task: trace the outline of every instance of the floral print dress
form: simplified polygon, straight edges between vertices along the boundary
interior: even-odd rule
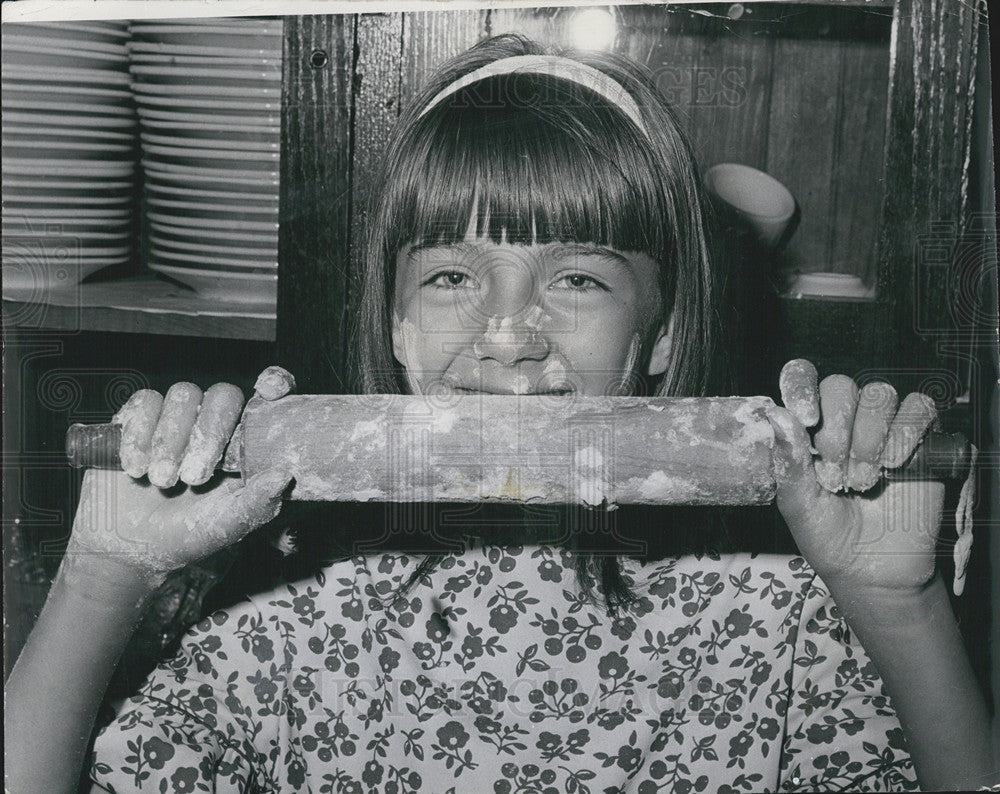
[[[400,553],[357,557],[330,565],[313,579],[291,583],[204,620],[189,633],[177,655],[160,666],[97,739],[91,773],[99,788],[113,792],[461,792],[507,794],[915,790],[915,776],[899,725],[874,667],[842,619],[822,582],[801,557],[736,555],[673,558],[645,564],[623,558],[624,573],[640,600],[615,618],[579,594],[570,553],[550,545],[476,547],[449,556],[403,598],[391,599],[421,559]]]

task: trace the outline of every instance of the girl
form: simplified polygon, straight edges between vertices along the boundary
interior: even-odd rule
[[[405,553],[360,554],[202,621],[97,740],[90,776],[107,791],[465,791],[472,792],[723,791],[977,787],[989,783],[988,720],[933,559],[944,489],[937,483],[895,483],[858,494],[860,448],[877,462],[907,455],[932,417],[913,428],[885,383],[859,393],[848,378],[826,379],[818,398],[773,411],[779,508],[805,558],[740,554],[620,558],[534,544],[479,545],[421,560]],[[706,395],[716,352],[712,280],[701,197],[692,158],[674,116],[638,67],[608,55],[551,56],[517,36],[485,41],[440,70],[402,118],[387,155],[372,214],[359,347],[366,391],[605,395],[650,388],[667,395]],[[74,787],[101,693],[144,603],[168,571],[235,541],[276,515],[290,476],[273,470],[242,483],[213,473],[231,425],[207,453],[192,422],[177,423],[178,405],[204,399],[192,384],[178,384],[165,396],[138,392],[121,411],[124,473],[88,471],[67,554],[42,615],[9,680],[8,790],[57,792]],[[855,439],[814,455],[808,431],[821,415]],[[257,383],[261,398],[279,399],[291,383],[274,370]],[[809,368],[798,361],[782,375],[783,392],[802,391]],[[241,398],[220,386],[203,396],[237,415]],[[603,604],[587,597],[597,577]]]

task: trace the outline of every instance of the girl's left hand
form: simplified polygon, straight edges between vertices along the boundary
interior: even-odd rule
[[[783,408],[776,407],[768,414],[776,434],[775,465],[777,484],[777,505],[805,558],[827,583],[859,590],[903,596],[917,593],[934,578],[936,545],[943,506],[944,484],[931,481],[888,481],[878,477],[883,469],[901,466],[937,419],[932,399],[920,393],[909,394],[900,407],[894,389],[886,383],[869,383],[861,390],[845,375],[831,375],[816,387],[816,369],[807,361],[799,359],[784,365],[780,381]]]

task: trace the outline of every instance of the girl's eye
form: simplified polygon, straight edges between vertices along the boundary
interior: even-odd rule
[[[463,288],[471,286],[471,279],[468,274],[458,271],[446,271],[436,274],[426,281],[426,285],[449,289],[454,289]]]
[[[578,273],[573,273],[562,277],[553,283],[552,287],[559,288],[563,288],[582,292],[597,289],[606,290],[606,286],[593,277]]]

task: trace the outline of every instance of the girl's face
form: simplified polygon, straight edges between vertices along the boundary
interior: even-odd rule
[[[661,374],[667,367],[670,337],[662,321],[656,262],[645,254],[580,243],[512,244],[467,235],[464,240],[450,245],[408,246],[397,254],[393,331],[394,356],[404,365],[412,393],[442,390],[475,393],[531,394],[573,392],[588,395],[620,394],[629,374],[642,365],[650,376]],[[646,363],[638,360],[642,350],[649,351]]]

